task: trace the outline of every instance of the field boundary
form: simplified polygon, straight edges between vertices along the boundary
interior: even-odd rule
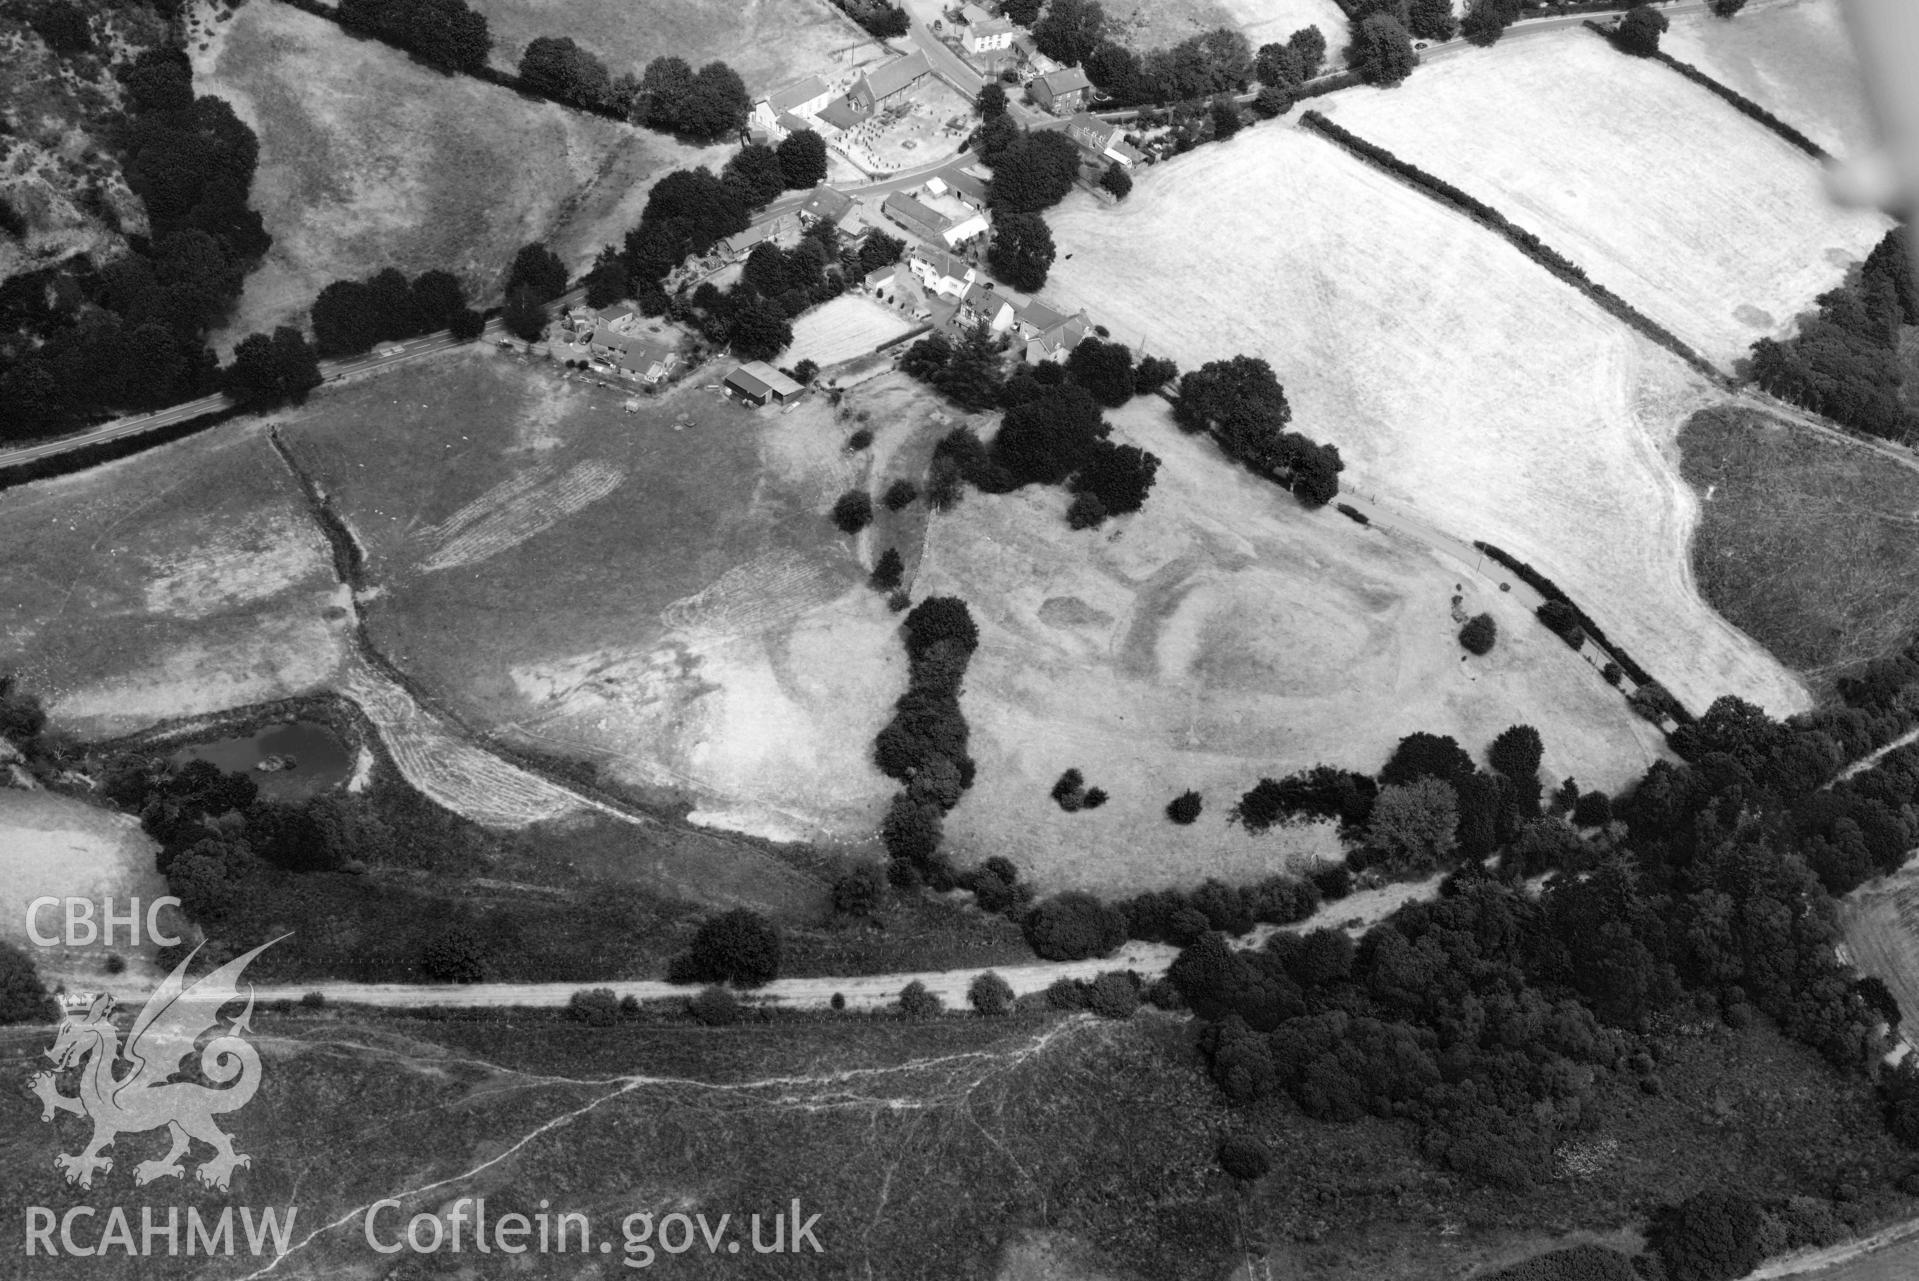
[[[0,466],[0,491],[87,470],[205,432],[249,411],[243,406],[227,405],[184,420],[71,449],[62,450],[37,459]]]
[[[342,20],[337,7],[317,0],[281,0],[281,2],[332,23],[349,36],[371,40],[393,49],[419,64],[443,75],[454,76],[464,75],[514,92],[522,96],[583,114],[612,121],[636,129],[646,129],[613,108],[597,107],[552,96],[528,85],[516,74],[500,71],[486,65],[471,69],[453,69],[425,61],[408,49],[372,31],[364,30]]]
[[[1515,249],[1562,281],[1578,290],[1598,307],[1685,362],[1721,390],[1730,390],[1731,379],[1683,340],[1606,287],[1592,280],[1580,266],[1533,234],[1518,226],[1495,208],[1455,186],[1399,158],[1396,154],[1339,126],[1314,109],[1302,114],[1300,125],[1442,205],[1464,215],[1508,241]]]
[[[1662,685],[1621,646],[1610,640],[1597,622],[1567,593],[1551,579],[1530,565],[1497,546],[1481,540],[1475,540],[1473,545],[1527,583],[1546,599],[1561,602],[1571,609],[1588,638],[1611,657],[1637,686]],[[1671,695],[1671,709],[1674,720],[1681,724],[1690,723],[1695,719],[1675,695]]]
[[[1804,134],[1757,103],[1696,67],[1662,51],[1656,50],[1646,57],[1671,69],[1722,99],[1742,113],[1770,130],[1789,144],[1821,163],[1830,159],[1829,153]],[[1585,28],[1610,40],[1610,34],[1600,25],[1588,20],[1582,24]]]

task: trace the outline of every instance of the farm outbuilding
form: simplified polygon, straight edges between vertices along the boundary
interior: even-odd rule
[[[802,385],[762,361],[752,361],[735,368],[723,381],[727,393],[755,406],[764,406],[769,400],[783,404],[799,396],[804,390]]]

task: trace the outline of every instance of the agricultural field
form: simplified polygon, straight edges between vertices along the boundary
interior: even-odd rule
[[[553,0],[477,0],[471,7],[486,17],[493,44],[491,62],[502,70],[516,71],[525,46],[538,36],[567,36],[603,60],[615,77],[630,71],[636,75],[655,57],[678,56],[695,68],[718,59],[738,70],[750,94],[758,96],[815,73],[828,80],[847,75],[856,64],[885,59],[888,52],[826,0],[735,0],[719,8],[705,0],[645,0],[643,14],[626,0],[582,0],[572,4]]]
[[[479,302],[493,303],[512,253],[524,242],[545,239],[575,271],[637,221],[653,179],[674,168],[723,163],[727,148],[686,148],[666,136],[533,101],[472,78],[440,74],[375,41],[350,37],[334,24],[283,4],[247,4],[194,49],[197,88],[227,98],[260,138],[260,162],[251,198],[275,244],[253,274],[221,345],[300,317],[325,283],[395,266],[411,275],[435,267],[454,271]]]
[[[1821,169],[1814,161],[1713,95],[1656,62],[1623,56],[1590,32],[1577,28],[1435,62],[1392,91],[1363,89],[1330,96],[1321,111],[1344,127],[1484,200],[1570,258],[1600,282],[1695,347],[1709,360],[1728,370],[1758,337],[1779,336],[1882,237],[1890,222],[1878,213],[1837,208],[1826,195]]]
[[[1238,29],[1255,49],[1268,42],[1283,42],[1301,27],[1316,26],[1327,40],[1329,65],[1336,66],[1347,41],[1349,23],[1335,0],[1178,0],[1164,4],[1143,0],[1122,0],[1105,5],[1108,28],[1122,44],[1141,52],[1178,43],[1186,38],[1222,27]]]
[[[1754,0],[1729,23],[1705,13],[1674,15],[1660,48],[1755,101],[1835,155],[1854,155],[1872,144],[1873,128],[1856,58],[1839,0]]]
[[[870,833],[893,786],[868,763],[869,746],[905,679],[895,620],[869,588],[857,548],[825,519],[828,507],[912,431],[918,394],[902,383],[869,399],[882,437],[873,453],[852,454],[826,400],[813,396],[789,410],[748,411],[719,395],[715,367],[625,413],[621,394],[483,349],[350,388],[285,416],[287,442],[333,496],[367,554],[371,590],[363,608],[375,644],[458,717],[529,749],[596,762],[611,780],[693,810],[694,818],[788,836]]]
[[[1693,586],[1688,550],[1698,504],[1678,474],[1673,436],[1686,414],[1710,402],[1711,390],[1678,361],[1645,342],[1476,224],[1446,211],[1318,138],[1288,127],[1264,127],[1146,171],[1129,200],[1116,206],[1075,194],[1052,219],[1061,254],[1047,290],[1054,303],[1085,307],[1122,342],[1176,359],[1183,368],[1244,352],[1268,358],[1288,392],[1298,430],[1338,445],[1348,466],[1341,485],[1414,513],[1457,538],[1497,543],[1552,577],[1690,707],[1731,691],[1782,715],[1808,706],[1807,689],[1769,653],[1710,609]],[[1272,227],[1313,227],[1312,236],[1273,234]]]
[[[14,654],[22,682],[41,695],[60,726],[89,737],[129,733],[166,719],[190,717],[304,693],[327,685],[346,655],[351,606],[297,489],[257,425],[242,423],[68,477],[0,492],[0,544],[6,545],[9,573],[0,577],[0,650]]]
[[[1417,729],[1453,735],[1475,755],[1510,723],[1539,726],[1547,745],[1545,773],[1610,790],[1639,775],[1659,751],[1658,738],[1590,668],[1473,568],[1350,522],[1330,510],[1307,514],[1279,489],[1230,467],[1210,445],[1179,432],[1162,402],[1149,398],[1112,415],[1118,435],[1164,460],[1145,510],[1096,532],[1070,531],[1061,490],[1033,488],[1005,497],[970,494],[953,514],[934,517],[913,592],[958,595],[969,602],[983,631],[962,698],[979,778],[947,820],[948,843],[971,857],[1004,852],[1040,883],[1101,891],[1189,884],[1206,875],[1237,882],[1340,853],[1329,826],[1308,824],[1255,836],[1228,821],[1230,807],[1258,780],[1323,763],[1376,771],[1400,737]],[[1501,636],[1491,656],[1470,660],[1456,641],[1453,596],[1464,615],[1492,612]],[[1050,786],[1069,767],[1112,797],[1098,810],[1065,813],[1049,798]],[[1173,827],[1163,807],[1188,787],[1202,792],[1206,809],[1192,828]]]
[[[1755,410],[1720,407],[1694,415],[1680,432],[1684,476],[1700,496],[1702,516],[1691,554],[1701,593],[1722,613],[1810,680],[1823,685],[1839,670],[1901,648],[1919,623],[1919,544],[1913,536],[1919,517],[1919,472],[1896,457]]]
[[[794,342],[779,358],[786,368],[804,359],[810,359],[823,368],[870,353],[877,347],[912,330],[913,322],[897,310],[881,304],[866,296],[846,294],[802,315],[793,324]]]

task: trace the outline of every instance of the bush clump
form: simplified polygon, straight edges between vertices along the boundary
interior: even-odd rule
[[[1083,892],[1071,891],[1041,901],[1027,915],[1022,924],[1024,935],[1036,954],[1044,959],[1057,961],[1078,960],[1109,954],[1126,939],[1126,919],[1118,910]]]
[[[1195,822],[1202,812],[1202,796],[1198,791],[1188,790],[1169,802],[1165,809],[1168,819],[1178,825],[1189,825]]]
[[[778,977],[783,946],[778,929],[762,915],[744,907],[728,911],[706,920],[700,927],[688,952],[675,958],[668,971],[672,982],[732,982],[745,987],[760,986]]]
[[[990,1017],[1005,1016],[1012,1008],[1016,998],[1009,983],[995,972],[989,971],[978,975],[969,987],[968,996],[969,1003],[978,1015]]]
[[[1489,613],[1481,613],[1468,620],[1461,629],[1458,636],[1460,644],[1474,656],[1483,656],[1491,651],[1496,644],[1497,632],[1496,622]]]

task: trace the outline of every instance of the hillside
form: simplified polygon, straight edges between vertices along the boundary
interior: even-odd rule
[[[108,148],[108,126],[121,105],[121,89],[102,54],[109,48],[137,51],[162,42],[166,25],[145,5],[129,4],[121,8],[101,7],[91,50],[57,54],[15,9],[0,13],[0,169],[0,197],[24,221],[24,237],[0,231],[0,280],[87,253],[102,262],[122,252],[128,234],[144,234],[148,229],[144,207],[126,186],[118,161]]]
[[[1435,62],[1392,91],[1358,90],[1331,96],[1323,110],[1333,121],[1489,203],[1726,369],[1758,338],[1786,333],[1798,313],[1871,249],[1889,224],[1880,214],[1838,209],[1827,198],[1818,164],[1717,98],[1655,62],[1624,56],[1593,34],[1576,28],[1556,35],[1503,42],[1485,53]]]
[[[1807,693],[1777,661],[1711,611],[1694,591],[1686,552],[1697,509],[1668,455],[1680,418],[1707,395],[1703,384],[1672,357],[1639,339],[1493,236],[1307,134],[1282,126],[1261,128],[1148,171],[1121,206],[1073,196],[1053,219],[1061,251],[1048,291],[1069,305],[1084,305],[1121,340],[1175,358],[1184,367],[1245,351],[1268,358],[1286,386],[1300,430],[1338,445],[1349,466],[1342,484],[1412,510],[1456,536],[1500,544],[1552,576],[1680,697],[1699,709],[1720,693],[1737,692],[1781,714],[1806,707]]]
[[[252,197],[275,241],[226,329],[227,342],[300,316],[325,283],[392,265],[411,275],[437,266],[459,274],[471,295],[491,304],[512,253],[528,240],[545,239],[575,270],[636,222],[653,179],[673,168],[724,160],[725,149],[688,149],[662,135],[532,101],[482,81],[438,73],[377,42],[349,37],[333,24],[281,3],[248,4],[195,52],[197,85],[228,99],[260,138],[260,161]]]

